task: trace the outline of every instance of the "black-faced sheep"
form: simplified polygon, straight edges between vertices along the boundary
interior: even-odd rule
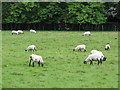
[[[106,61],[106,57],[103,57],[105,56],[101,53],[93,53],[95,54],[90,54],[86,59],[84,62],[85,65],[87,62],[90,62],[90,65],[94,63],[91,61],[98,61],[98,66],[100,62],[102,65],[102,61]]]
[[[73,51],[80,50],[80,52],[83,48],[84,52],[86,52],[86,45],[79,45],[73,49]]]
[[[110,45],[108,43],[105,47],[105,50],[109,50],[110,49]]]
[[[18,30],[19,35],[20,34],[24,34],[25,33],[21,30]]]
[[[81,35],[86,36],[90,36],[91,34],[89,31],[87,32],[85,32]]]
[[[12,32],[12,36],[14,34],[18,35],[19,34],[18,31],[13,30]]]
[[[30,29],[31,34],[32,33],[36,33],[36,31],[32,29]]]
[[[32,63],[32,67],[34,67],[34,62],[37,62],[39,67],[40,67],[40,63],[42,67],[44,66],[44,62],[42,58],[42,56],[37,55],[33,54],[32,55],[31,54],[29,58],[30,62],[29,60],[29,66],[31,66],[31,61]]]
[[[27,51],[31,51],[29,50],[36,51],[37,51],[37,49],[35,45],[31,45],[29,46],[24,50]]]

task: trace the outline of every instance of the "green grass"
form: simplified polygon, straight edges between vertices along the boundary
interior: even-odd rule
[[[118,88],[118,36],[118,32],[90,32],[93,34],[90,36],[82,36],[83,32],[75,31],[44,31],[40,31],[35,34],[27,31],[25,31],[25,33],[21,35],[11,35],[11,31],[3,31],[2,34],[2,51],[2,70],[3,68],[2,77],[3,82],[1,87],[6,88]],[[102,51],[107,58],[107,61],[103,62],[103,64],[101,65],[97,65],[97,62],[92,62],[95,64],[93,65],[89,65],[89,63],[85,64],[83,64],[83,62],[94,48],[95,49]],[[35,54],[41,55],[44,59],[45,65],[44,67],[38,67],[37,63],[35,63],[35,67],[29,67],[28,64],[29,60],[29,56],[34,53]],[[77,51],[73,52],[72,49],[78,45],[80,44],[85,44],[87,47],[87,52],[83,52]],[[37,46],[38,50],[39,51],[33,52],[26,52],[24,51],[27,46],[33,44]],[[111,47],[110,51],[105,51],[104,48],[107,43],[110,43]]]

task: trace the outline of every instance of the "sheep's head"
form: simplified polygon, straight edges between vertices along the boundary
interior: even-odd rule
[[[44,66],[44,62],[41,62],[41,66],[43,67]]]
[[[103,57],[103,61],[106,61],[107,58],[105,57]]]
[[[101,56],[101,60],[106,61],[107,58],[103,56]]]
[[[108,47],[106,48],[104,49],[107,50],[110,48]]]
[[[87,64],[87,61],[84,61],[84,64]]]
[[[75,49],[72,50],[75,51]]]
[[[107,50],[106,47],[105,50]]]
[[[86,50],[83,51],[86,52]]]

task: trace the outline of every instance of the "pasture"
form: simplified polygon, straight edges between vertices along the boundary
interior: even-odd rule
[[[118,88],[118,36],[118,32],[105,32],[99,31],[97,32],[91,31],[92,36],[82,36],[83,31],[37,31],[37,33],[31,33],[28,31],[24,31],[24,34],[18,35],[11,35],[11,31],[3,31],[2,34],[2,88]],[[103,61],[103,64],[97,65],[97,62],[93,62],[93,65],[88,64],[90,63],[84,64],[83,62],[87,57],[93,49],[99,50],[103,52],[103,54],[107,57],[107,61]],[[29,60],[29,56],[34,53],[42,56],[45,63],[44,67],[38,67],[37,63],[35,63],[35,67],[30,67],[28,66]],[[73,48],[80,44],[85,44],[87,47],[86,52],[78,51],[73,51]],[[31,51],[27,52],[25,50],[26,46],[33,44],[37,46],[38,50],[34,52]],[[107,43],[110,43],[111,47],[111,49],[107,51],[104,50],[104,48]]]

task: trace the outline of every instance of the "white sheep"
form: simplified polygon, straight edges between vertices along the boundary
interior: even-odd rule
[[[18,30],[19,35],[20,34],[24,34],[25,33],[21,30]]]
[[[88,56],[84,62],[85,65],[87,62],[90,62],[90,64],[93,64],[92,61],[98,61],[98,66],[100,62],[102,65],[102,61],[106,61],[106,57],[104,57],[104,55],[102,53],[98,52],[97,53],[91,54]]]
[[[32,29],[30,29],[31,34],[32,33],[36,33],[36,31]]]
[[[24,50],[27,51],[31,51],[29,50],[36,51],[37,51],[37,49],[35,45],[31,45],[29,46]]]
[[[105,47],[105,50],[109,50],[110,49],[110,45],[108,43]]]
[[[81,35],[86,36],[90,35],[89,36],[92,34],[89,32],[89,31],[87,32],[85,32]]]
[[[86,45],[79,45],[77,46],[73,49],[73,51],[80,50],[80,52],[83,48],[84,52],[86,52]]]
[[[92,50],[90,54],[93,54],[98,53],[102,56],[104,57],[103,53],[100,51],[96,50]]]
[[[34,67],[34,62],[37,62],[39,67],[40,67],[40,63],[42,67],[44,66],[44,62],[42,58],[42,56],[37,55],[33,54],[31,55],[30,55],[29,59],[30,57],[29,66],[31,66],[31,61],[32,63],[32,67]]]
[[[14,34],[18,35],[19,34],[18,31],[13,30],[12,32],[12,36]]]
[[[103,54],[102,53],[102,52],[97,50],[91,50],[90,54],[99,53]]]

